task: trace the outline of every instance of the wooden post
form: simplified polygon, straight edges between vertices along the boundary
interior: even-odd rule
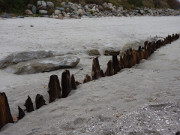
[[[119,65],[120,69],[123,69],[125,67],[123,57],[121,56],[119,61]]]
[[[44,97],[42,95],[38,94],[37,93],[35,100],[36,105],[36,109],[38,109],[44,105],[46,105],[45,102]]]
[[[137,51],[133,49],[132,51],[132,55],[131,66],[133,66],[139,63],[140,62],[139,57],[139,55]]]
[[[48,86],[49,90],[48,89],[49,97],[49,103],[53,102],[56,98],[61,98],[61,89],[58,77],[57,75],[52,75],[51,74],[50,79]]]
[[[91,77],[88,75],[86,75],[84,79],[83,83],[86,83],[91,81]]]
[[[145,58],[144,53],[144,51],[143,51],[141,46],[139,46],[138,51],[140,59],[141,60]]]
[[[112,61],[111,59],[107,64],[107,69],[105,73],[106,76],[110,76],[114,75],[114,71]]]
[[[71,85],[72,89],[75,89],[73,90],[77,89],[75,78],[73,74],[71,76]]]
[[[117,74],[120,70],[119,64],[118,61],[117,55],[113,55],[112,58],[113,65],[114,73],[115,74]]]
[[[101,77],[105,77],[104,71],[101,69],[100,73]]]
[[[25,115],[25,112],[22,110],[24,109],[22,109],[18,106],[19,115],[18,116],[18,120],[22,119]]]
[[[61,80],[62,92],[62,98],[66,98],[69,94],[71,90],[71,81],[70,74],[69,70],[65,70],[62,74]]]
[[[176,40],[179,39],[179,34],[175,34]]]
[[[13,120],[10,110],[9,103],[8,105],[8,100],[5,93],[3,92],[4,93],[0,93],[0,129],[5,125],[8,123],[14,123]]]
[[[149,57],[148,54],[148,43],[147,40],[144,44],[144,59],[147,59]]]
[[[98,57],[97,57],[93,59],[92,68],[92,80],[98,79],[100,76],[101,78],[100,69],[101,71],[100,67]]]
[[[35,111],[34,110],[34,109],[32,101],[30,97],[28,95],[28,97],[24,105],[26,107],[26,111],[29,112]]]

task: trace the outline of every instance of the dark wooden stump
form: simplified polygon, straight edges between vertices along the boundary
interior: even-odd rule
[[[84,83],[90,82],[92,80],[90,76],[88,75],[86,75],[83,82]]]
[[[120,69],[123,69],[125,66],[124,61],[122,56],[121,56],[119,61],[119,65]]]
[[[18,116],[18,120],[22,119],[25,115],[25,112],[22,110],[24,109],[22,109],[18,106],[19,115]]]
[[[115,74],[117,74],[120,70],[119,64],[118,61],[117,55],[113,55],[112,58],[113,65],[114,73]]]
[[[139,55],[137,51],[133,49],[132,51],[132,55],[131,66],[133,66],[139,63],[140,61]]]
[[[98,57],[97,57],[93,59],[92,68],[92,80],[93,80],[97,79],[101,77],[100,71],[100,67]]]
[[[14,123],[13,120],[10,110],[9,103],[8,105],[8,100],[5,93],[0,93],[0,129],[5,125],[8,123]]]
[[[161,46],[166,45],[160,40],[159,39],[156,43],[156,49],[160,48]]]
[[[152,42],[149,42],[147,46],[148,56],[149,58],[151,56],[152,52]]]
[[[180,131],[178,131],[174,134],[176,135],[180,135]]]
[[[127,59],[128,59],[127,53],[125,53],[122,58],[122,60],[123,58],[124,68],[127,68],[128,67],[128,63]]]
[[[44,105],[46,105],[45,101],[43,96],[39,94],[37,94],[35,100],[36,105],[36,109],[38,109],[42,107]]]
[[[149,57],[148,53],[149,55],[148,51],[148,47],[147,44],[144,44],[144,59],[146,59]]]
[[[69,70],[65,70],[62,74],[61,80],[62,92],[62,98],[66,98],[69,94],[72,88],[71,87],[71,81],[70,74]]]
[[[61,89],[58,77],[57,75],[52,75],[51,74],[50,79],[48,86],[49,90],[48,89],[49,97],[49,103],[53,102],[56,98],[61,98]]]
[[[132,67],[131,63],[132,59],[132,49],[131,48],[126,51],[126,54],[125,57],[126,55],[125,59],[126,57],[125,62],[125,68],[131,68]]]
[[[138,51],[140,60],[145,59],[144,52],[141,46],[139,46]]]
[[[35,111],[34,110],[34,109],[32,101],[30,97],[28,95],[28,97],[24,105],[26,107],[26,111],[29,112]]]
[[[75,89],[73,90],[77,89],[75,78],[73,74],[71,76],[71,85],[72,89]]]
[[[105,73],[105,76],[110,76],[114,75],[114,72],[112,60],[110,60],[107,64],[107,69]]]
[[[101,77],[105,77],[104,71],[101,69],[100,73],[101,75]]]
[[[155,50],[156,52],[156,44],[154,40],[151,45],[151,50],[153,54]],[[163,45],[161,41],[161,47]]]
[[[176,41],[178,38],[179,40],[179,34],[175,34]]]
[[[83,84],[78,81],[75,82],[77,87],[78,86],[81,84]]]

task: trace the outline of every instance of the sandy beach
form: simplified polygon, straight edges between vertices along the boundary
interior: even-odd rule
[[[23,107],[28,94],[34,101],[36,94],[42,94],[45,98],[47,105],[31,113],[29,113],[21,120],[14,124],[9,124],[2,128],[0,134],[5,135],[71,135],[75,134],[92,135],[106,135],[115,134],[124,135],[132,133],[137,134],[145,134],[145,127],[149,132],[154,131],[158,135],[174,135],[180,125],[180,121],[178,116],[180,108],[180,45],[180,39],[159,49],[147,60],[142,60],[141,63],[130,69],[124,69],[116,75],[109,77],[101,78],[83,85],[79,85],[77,91],[72,91],[68,97],[64,99],[60,99],[50,104],[48,102],[49,96],[47,92],[47,87],[50,75],[55,74],[61,78],[61,73],[65,70],[62,69],[50,72],[24,75],[16,75],[0,69],[0,92],[5,92],[8,98],[11,112],[14,116],[18,115],[18,106]],[[80,58],[80,63],[74,68],[69,71],[75,75],[76,80],[82,82],[86,74],[91,74],[92,58],[95,57],[87,55],[87,51],[91,49],[97,49],[101,54],[99,61],[102,69],[105,71],[107,62],[112,57],[103,55],[103,51],[107,49],[122,50],[133,43],[142,42],[151,38],[156,37],[161,38],[165,37],[169,34],[180,33],[180,17],[116,17],[94,18],[70,19],[61,20],[46,18],[4,19],[0,21],[0,59],[14,52],[41,50],[57,51],[66,54],[67,52]],[[163,121],[151,121],[143,125],[138,126],[132,122],[131,128],[125,129],[126,125],[122,126],[120,123],[125,119],[132,119],[131,114],[136,115],[131,112],[138,112],[137,109],[148,106],[150,104],[163,104],[170,108],[171,112],[174,108],[177,112],[174,116],[171,121],[164,124],[157,125],[150,127],[146,125],[153,125],[156,123],[162,123],[172,114],[163,112],[163,108],[160,109],[161,112],[158,116],[151,108],[152,113],[151,118],[160,116],[162,114],[167,117],[159,118]]]

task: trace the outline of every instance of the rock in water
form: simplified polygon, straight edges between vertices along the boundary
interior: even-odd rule
[[[26,107],[26,111],[29,112],[35,111],[34,110],[34,109],[32,101],[30,97],[28,95],[28,98],[25,103],[24,106]]]
[[[10,65],[16,64],[20,62],[28,61],[29,60],[38,59],[42,58],[51,57],[53,56],[55,52],[53,51],[31,51],[27,52],[16,52],[11,54],[4,58],[0,60],[0,69],[5,68]]]
[[[53,102],[56,98],[61,98],[61,89],[58,77],[57,75],[52,75],[51,74],[50,79],[48,86],[49,90],[48,89],[49,97],[49,103]]]
[[[13,119],[11,114],[8,102],[8,100],[5,93],[0,93],[0,129],[5,125],[8,123],[13,123]]]
[[[24,111],[18,106],[19,116],[18,115],[18,120],[22,119],[25,115]]]
[[[101,55],[100,54],[100,52],[96,49],[92,49],[87,51],[88,55],[93,56]]]
[[[42,95],[38,94],[37,93],[35,101],[36,105],[36,109],[38,109],[44,105],[46,105],[45,102],[44,97]]]
[[[7,67],[9,68],[4,69],[8,72],[16,74],[30,74],[44,72],[54,71],[55,70],[65,68],[72,68],[76,66],[79,63],[80,59],[78,57],[74,56],[57,56],[53,57],[45,58],[41,59],[37,59],[25,62],[23,62]]]
[[[66,98],[69,94],[70,93],[72,88],[71,87],[71,81],[70,74],[69,70],[65,70],[62,74],[61,80],[62,92],[62,98]]]

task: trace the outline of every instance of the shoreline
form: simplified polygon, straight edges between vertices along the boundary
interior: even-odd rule
[[[179,40],[159,50],[148,60],[142,61],[140,65],[138,65],[131,69],[125,69],[120,73],[115,76],[105,78],[85,84],[72,94],[66,99],[57,101],[34,112],[29,114],[23,119],[15,125],[8,125],[2,132],[2,134],[8,134],[12,133],[17,134],[24,134],[30,132],[36,131],[37,128],[42,131],[46,129],[50,131],[57,132],[58,126],[67,132],[71,132],[71,129],[68,129],[68,123],[72,121],[78,122],[82,120],[81,118],[90,118],[94,116],[98,117],[99,114],[104,114],[104,117],[112,116],[112,114],[125,114],[134,110],[145,103],[157,103],[167,101],[178,102],[179,92],[179,80],[178,72],[179,62],[179,52]],[[178,29],[180,22],[179,17],[144,17],[124,18],[107,18],[93,19],[69,20],[59,21],[54,19],[36,18],[26,18],[22,20],[18,19],[0,21],[3,30],[0,33],[2,42],[0,45],[2,49],[1,56],[9,54],[12,52],[19,51],[40,49],[47,50],[72,50],[76,49],[83,50],[94,48],[101,50],[105,47],[118,47],[123,48],[125,44],[133,41],[137,41],[158,35],[158,36],[162,37],[175,32],[179,33]],[[1,91],[6,91],[8,97],[11,110],[13,114],[17,114],[17,105],[22,106],[28,94],[34,99],[37,93],[44,95],[47,91],[47,86],[50,74],[56,74],[61,75],[63,70],[59,70],[48,73],[41,73],[29,75],[22,75],[18,76],[0,71],[2,76],[0,81]],[[81,53],[77,55],[82,59],[80,63],[76,68],[71,70],[77,80],[84,79],[85,75],[91,72],[92,57]],[[101,55],[99,58],[100,63],[104,69],[110,57]],[[48,96],[46,93],[45,98],[48,102]],[[19,129],[22,125],[25,129]],[[30,27],[31,24],[35,27]],[[53,131],[53,125],[55,129]]]

